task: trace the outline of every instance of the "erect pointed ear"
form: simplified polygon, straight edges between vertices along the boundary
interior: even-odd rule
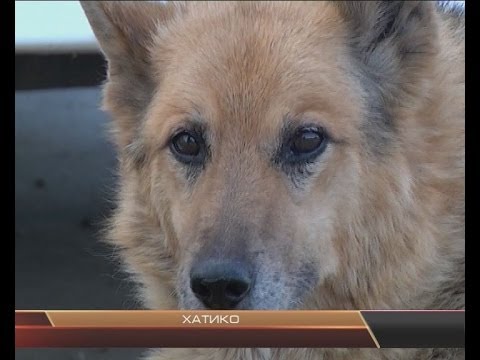
[[[438,45],[437,15],[434,1],[335,1],[331,3],[337,7],[347,26],[349,44],[353,57],[356,71],[366,92],[366,97],[369,102],[369,113],[370,123],[367,130],[376,135],[371,143],[381,144],[388,140],[391,135],[387,132],[395,127],[394,117],[391,113],[396,104],[409,102],[413,109],[415,101],[419,101],[419,94],[425,91],[424,87],[432,69]],[[372,128],[371,124],[378,125]]]
[[[150,53],[155,41],[159,27],[165,26],[178,10],[178,6],[158,2],[144,1],[80,1],[82,6],[103,53],[108,61],[108,81],[106,85],[104,97],[104,108],[114,116],[114,131],[121,146],[128,145],[131,141],[139,122],[148,106],[155,89]]]
[[[123,63],[124,66],[140,66],[139,62],[148,62],[148,51],[157,30],[157,26],[161,26],[172,16],[173,10],[173,6],[166,6],[158,2],[136,1],[81,1],[81,5],[103,52],[109,61],[115,63]]]
[[[435,18],[435,5],[433,1],[337,1],[336,5],[347,22],[352,33],[353,45],[364,63],[379,72],[383,71],[389,73],[397,70],[408,65],[411,71],[413,65],[422,67],[427,57],[435,52],[437,29]]]

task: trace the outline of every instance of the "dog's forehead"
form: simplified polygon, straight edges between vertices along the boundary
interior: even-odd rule
[[[342,28],[334,24],[332,10],[324,5],[311,4],[313,11],[306,12],[304,7],[268,4],[249,4],[232,5],[208,16],[204,13],[193,17],[190,21],[181,22],[165,36],[164,41],[158,41],[159,46],[152,50],[154,59],[168,59],[168,65],[163,61],[157,61],[157,73],[161,74],[160,89],[156,106],[187,114],[194,114],[213,127],[228,129],[231,125],[240,136],[244,130],[249,134],[263,134],[266,130],[278,133],[278,129],[283,126],[286,116],[307,111],[323,111],[338,112],[339,109],[327,109],[338,102],[332,101],[332,97],[342,96],[345,75],[338,62],[345,47],[341,40]]]

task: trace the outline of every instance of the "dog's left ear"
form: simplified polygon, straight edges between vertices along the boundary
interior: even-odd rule
[[[394,92],[393,84],[405,84],[404,91],[412,90],[419,75],[430,66],[429,62],[436,51],[438,33],[437,29],[435,5],[435,1],[336,1],[331,3],[338,8],[347,25],[350,32],[351,45],[354,55],[359,61],[364,70],[388,91],[389,84]]]
[[[433,1],[332,1],[331,4],[337,8],[346,25],[346,39],[351,55],[351,70],[361,85],[366,105],[362,129],[372,153],[380,155],[385,153],[386,144],[392,140],[397,124],[396,110],[408,103],[409,109],[415,110],[424,99],[431,86],[431,80],[436,64],[436,55],[438,51],[438,15]]]

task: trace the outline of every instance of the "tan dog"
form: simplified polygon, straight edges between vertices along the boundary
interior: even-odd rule
[[[104,95],[104,107],[113,117],[113,136],[119,152],[121,183],[118,208],[112,220],[108,238],[118,249],[127,269],[142,286],[144,303],[151,308],[172,309],[462,309],[464,303],[464,14],[437,8],[434,2],[194,2],[176,3],[86,2],[82,4],[108,62],[109,73]],[[272,349],[176,349],[151,354],[154,359],[444,359],[464,357],[463,351]]]

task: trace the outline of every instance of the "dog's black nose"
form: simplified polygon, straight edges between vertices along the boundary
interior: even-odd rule
[[[207,308],[211,309],[222,310],[234,309],[246,296],[250,290],[252,283],[252,279],[248,265],[242,262],[214,262],[210,261],[193,267],[190,275],[191,283],[191,288],[196,297],[202,301]]]

